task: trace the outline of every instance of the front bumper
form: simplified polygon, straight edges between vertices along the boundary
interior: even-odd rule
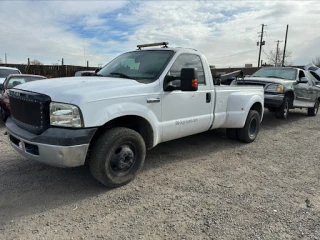
[[[11,145],[15,150],[28,159],[59,167],[74,167],[84,165],[90,142],[97,128],[83,129],[51,128],[48,129],[40,135],[33,134],[21,128],[14,123],[10,117],[6,123],[8,138]]]
[[[284,96],[284,94],[271,94],[265,93],[264,96],[264,106],[267,107],[280,107],[283,102]]]

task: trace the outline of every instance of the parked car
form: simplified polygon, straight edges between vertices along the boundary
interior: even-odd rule
[[[38,75],[18,74],[11,74],[6,78],[2,84],[0,84],[0,111],[1,119],[5,122],[7,118],[11,115],[10,110],[10,105],[8,93],[10,89],[19,85],[25,83],[33,81],[46,79],[46,77]]]
[[[320,88],[316,86],[317,79],[308,71],[302,69],[289,67],[267,67],[259,70],[249,77],[244,78],[244,80],[238,81],[232,84],[243,85],[258,85],[264,87],[265,97],[264,105],[272,112],[275,112],[276,118],[286,119],[290,109],[299,108],[307,108],[308,116],[315,116],[318,112],[320,97]]]
[[[131,181],[142,168],[147,150],[163,142],[218,128],[227,128],[228,137],[248,143],[253,142],[258,134],[263,116],[263,88],[253,86],[243,87],[215,86],[209,66],[204,55],[197,50],[178,48],[162,48],[140,49],[144,47],[158,45],[156,44],[138,46],[139,50],[124,53],[113,60],[99,71],[95,77],[71,78],[64,78],[21,85],[10,91],[9,96],[11,103],[12,117],[8,118],[6,125],[10,143],[15,150],[29,159],[60,167],[73,167],[88,164],[92,174],[98,181],[109,187],[118,187]],[[33,110],[32,116],[27,112]],[[20,111],[22,105],[25,111]]]
[[[311,63],[307,65],[303,68],[306,70],[312,71],[315,72],[319,77],[320,75],[320,68]]]
[[[75,74],[75,76],[94,76],[95,75],[95,71],[77,71]]]
[[[20,70],[16,68],[6,67],[0,66],[0,84],[2,84],[7,77],[8,76],[11,74],[21,74]]]

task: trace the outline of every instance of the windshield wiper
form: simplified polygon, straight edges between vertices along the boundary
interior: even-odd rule
[[[132,79],[137,80],[134,78],[129,76],[122,73],[116,72],[111,72],[110,75],[117,75],[123,78],[130,79]]]
[[[267,78],[274,78],[285,79],[277,76],[276,76],[267,76]]]

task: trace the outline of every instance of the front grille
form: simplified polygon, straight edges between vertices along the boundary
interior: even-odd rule
[[[10,108],[12,117],[14,122],[20,127],[24,129],[34,133],[39,134],[46,130],[50,126],[49,111],[49,105],[51,101],[50,97],[45,95],[35,93],[27,92],[15,89],[9,91]]]

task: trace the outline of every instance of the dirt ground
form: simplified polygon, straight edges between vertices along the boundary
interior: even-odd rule
[[[57,168],[26,160],[11,149],[6,140],[4,124],[0,124],[0,239],[165,239],[320,239],[320,149],[317,145],[320,141],[320,116],[308,117],[305,110],[296,110],[291,112],[287,121],[278,120],[266,110],[265,116],[258,138],[250,145],[226,139],[224,130],[217,130],[161,144],[148,152],[144,168],[133,182],[121,188],[109,190],[93,180],[87,167],[68,169]]]

